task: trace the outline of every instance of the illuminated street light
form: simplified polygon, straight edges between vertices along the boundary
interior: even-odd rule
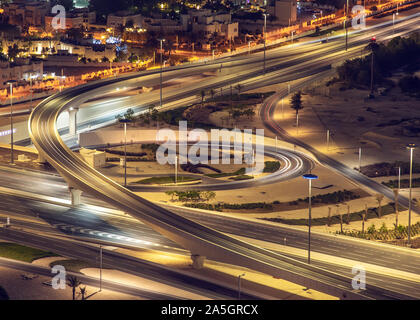
[[[126,148],[127,144],[127,123],[131,122],[131,120],[127,119],[122,119],[118,121],[124,124],[124,140],[125,138],[124,147],[124,187],[128,186],[127,185],[127,152]]]
[[[268,14],[267,13],[263,13],[264,17],[264,32],[263,30],[264,36],[263,34],[264,38],[264,69],[263,71],[265,75],[266,69],[266,18]]]
[[[393,36],[395,32],[395,14],[394,12],[392,16],[393,18]]]
[[[412,181],[413,161],[413,152],[415,148],[417,148],[418,147],[414,144],[412,143],[407,145],[407,149],[411,150],[410,151],[410,166],[409,185],[409,203],[408,222],[408,245],[410,245],[411,235],[410,236],[411,228],[411,219],[412,199]]]
[[[10,125],[11,143],[11,164],[14,165],[14,149],[13,130],[13,83],[14,83],[18,82],[15,80],[11,80],[6,83],[10,86]]]
[[[165,39],[159,39],[160,43],[160,77],[160,108],[162,108],[162,82],[163,64],[163,41],[164,43]]]
[[[312,180],[318,179],[318,176],[311,174],[306,174],[302,176],[304,177],[303,178],[308,180],[309,184],[309,202],[308,221],[308,264],[310,264],[310,259],[311,241],[311,206],[312,190],[311,192],[312,184]]]
[[[238,276],[238,300],[242,299],[241,298],[241,278],[245,276],[245,273],[244,273]]]

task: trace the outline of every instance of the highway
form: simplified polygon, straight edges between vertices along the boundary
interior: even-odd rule
[[[129,217],[112,213],[86,206],[79,208],[73,208],[66,206],[53,205],[6,193],[2,189],[2,196],[4,204],[18,214],[10,213],[12,225],[17,228],[29,229],[36,233],[63,234],[86,241],[130,248],[143,248],[185,255],[189,254],[175,243],[166,239],[143,224]],[[361,264],[372,264],[417,275],[419,270],[420,255],[416,252],[396,249],[388,245],[383,246],[366,241],[355,241],[346,237],[338,237],[317,233],[313,233],[313,252],[325,253],[331,256],[349,259]],[[189,209],[171,208],[175,212],[225,233],[282,245],[286,237],[288,247],[306,250],[306,231],[284,226],[278,226],[212,214]],[[397,279],[385,273],[367,272],[367,280],[375,285],[418,297],[420,292],[420,283],[401,278]],[[346,276],[351,276],[351,266],[345,267],[331,263],[326,263],[314,260],[313,264]],[[290,255],[294,258],[304,259]],[[5,221],[5,216],[0,221]],[[41,223],[42,220],[49,224]],[[286,250],[283,254],[288,254]]]
[[[236,264],[254,269],[323,291],[333,292],[341,298],[383,298],[390,297],[386,291],[369,285],[367,290],[362,293],[352,292],[349,279],[313,266],[309,266],[298,261],[229,237],[214,230],[184,218],[170,211],[145,200],[105,177],[74,155],[61,139],[56,124],[59,114],[71,106],[77,106],[88,99],[112,91],[125,77],[105,80],[66,90],[49,98],[38,105],[32,113],[29,122],[30,133],[32,141],[40,152],[60,173],[72,187],[82,190],[103,200],[139,219],[160,233],[187,249],[195,256],[204,256],[213,260]],[[306,60],[300,62],[294,59],[290,63],[303,69],[318,68],[321,63],[331,63],[332,57],[321,50],[314,51],[299,59]],[[241,73],[227,75],[221,78],[212,79],[213,85],[218,86],[259,77],[261,70],[252,70],[248,61],[247,69]],[[190,95],[196,95],[198,90],[203,87],[208,88],[209,83],[204,81],[168,98],[177,99]],[[399,24],[398,28],[409,28],[414,24],[418,23],[418,16],[410,20]],[[342,49],[342,45],[338,44],[334,55],[343,60],[343,55],[338,54]],[[284,69],[285,65],[269,68],[268,72]],[[379,30],[378,35],[386,32],[390,33],[390,27]],[[369,31],[359,38],[364,37],[364,41],[370,37]],[[334,45],[324,46],[330,53]],[[351,43],[356,46],[358,40],[356,36]],[[203,72],[202,67],[197,67],[195,72]],[[289,72],[296,72],[296,67],[290,67]]]

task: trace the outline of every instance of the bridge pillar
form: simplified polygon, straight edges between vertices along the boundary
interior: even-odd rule
[[[204,262],[206,257],[201,255],[196,254],[192,254],[191,257],[193,264],[192,262],[192,267],[195,269],[202,269],[204,265]]]
[[[70,187],[69,189],[71,194],[71,205],[73,206],[77,206],[81,204],[81,196],[82,192],[81,190]]]
[[[68,111],[69,117],[69,134],[73,136],[74,135],[76,135],[77,127],[77,113],[79,109],[75,107],[71,107],[66,111]]]
[[[47,163],[47,160],[46,159],[42,154],[38,152],[38,157],[36,161],[36,162],[41,163]]]

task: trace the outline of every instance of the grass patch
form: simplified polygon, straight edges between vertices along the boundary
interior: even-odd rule
[[[141,180],[137,181],[136,183],[149,185],[154,184],[168,184],[175,183],[175,177],[173,174],[172,176],[158,177],[154,177]],[[192,177],[184,176],[178,176],[177,179],[177,183],[196,182],[202,181],[201,180],[201,178]]]
[[[33,248],[28,247],[13,243],[4,242],[0,242],[0,256],[2,257],[31,263],[33,261],[42,258],[54,256],[59,256],[54,253]]]
[[[266,161],[265,164],[265,166],[263,170],[263,173],[273,173],[279,170],[280,168],[280,162],[278,161]]]
[[[89,268],[99,268],[99,265],[96,265],[92,263],[79,260],[76,260],[73,259],[69,260],[63,260],[56,262],[54,262],[50,263],[50,267],[53,267],[55,265],[62,265],[66,270],[67,271],[80,273],[81,268],[82,269]]]
[[[244,175],[246,171],[245,167],[240,169],[232,173],[224,173],[206,174],[205,176],[211,177],[214,178],[233,177],[231,176]]]

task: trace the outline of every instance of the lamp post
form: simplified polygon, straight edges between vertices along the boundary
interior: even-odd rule
[[[120,122],[124,124],[124,187],[128,186],[127,185],[127,149],[126,151],[127,143],[127,123],[131,122],[131,120],[127,119],[121,119]]]
[[[248,41],[248,54],[252,53],[251,52],[251,41]]]
[[[327,133],[327,153],[329,151],[330,137],[330,131],[328,128]]]
[[[393,18],[393,36],[395,32],[395,14],[394,12],[392,16]]]
[[[243,274],[239,275],[238,278],[238,300],[242,299],[241,298],[241,280],[243,276],[244,278],[245,274],[244,272]]]
[[[310,264],[310,259],[311,241],[311,206],[312,190],[311,192],[312,184],[312,180],[318,179],[318,176],[311,174],[306,174],[302,176],[304,177],[303,178],[308,180],[309,184],[309,202],[308,221],[308,264]]]
[[[33,95],[33,91],[32,76],[32,72],[30,72],[30,78],[29,76],[30,82],[30,93],[31,91],[30,105],[32,105]]]
[[[11,160],[10,162],[13,166],[14,164],[14,148],[13,125],[13,83],[14,83],[18,82],[15,80],[11,80],[6,83],[10,85],[10,126],[11,144]]]
[[[410,246],[411,236],[410,234],[411,230],[411,219],[412,199],[412,181],[413,161],[413,152],[416,147],[418,147],[414,144],[412,143],[407,145],[407,149],[411,150],[410,151],[410,166],[409,185],[409,205],[408,224],[408,243]]]
[[[159,39],[160,43],[160,107],[162,110],[162,82],[163,64],[163,42],[166,40],[164,39]]]
[[[100,245],[100,287],[99,292],[103,291],[102,290],[102,272],[103,262],[103,258],[102,245]]]
[[[399,166],[398,169],[398,191],[400,191],[401,187],[401,166]]]
[[[178,166],[178,157],[179,156],[175,155],[175,184],[177,184]]]
[[[363,148],[359,147],[359,172],[361,172],[361,161],[362,153],[362,149]]]
[[[266,68],[266,18],[268,14],[266,13],[262,14],[264,15],[264,29],[263,33],[264,39],[264,69],[263,71],[265,76]]]

